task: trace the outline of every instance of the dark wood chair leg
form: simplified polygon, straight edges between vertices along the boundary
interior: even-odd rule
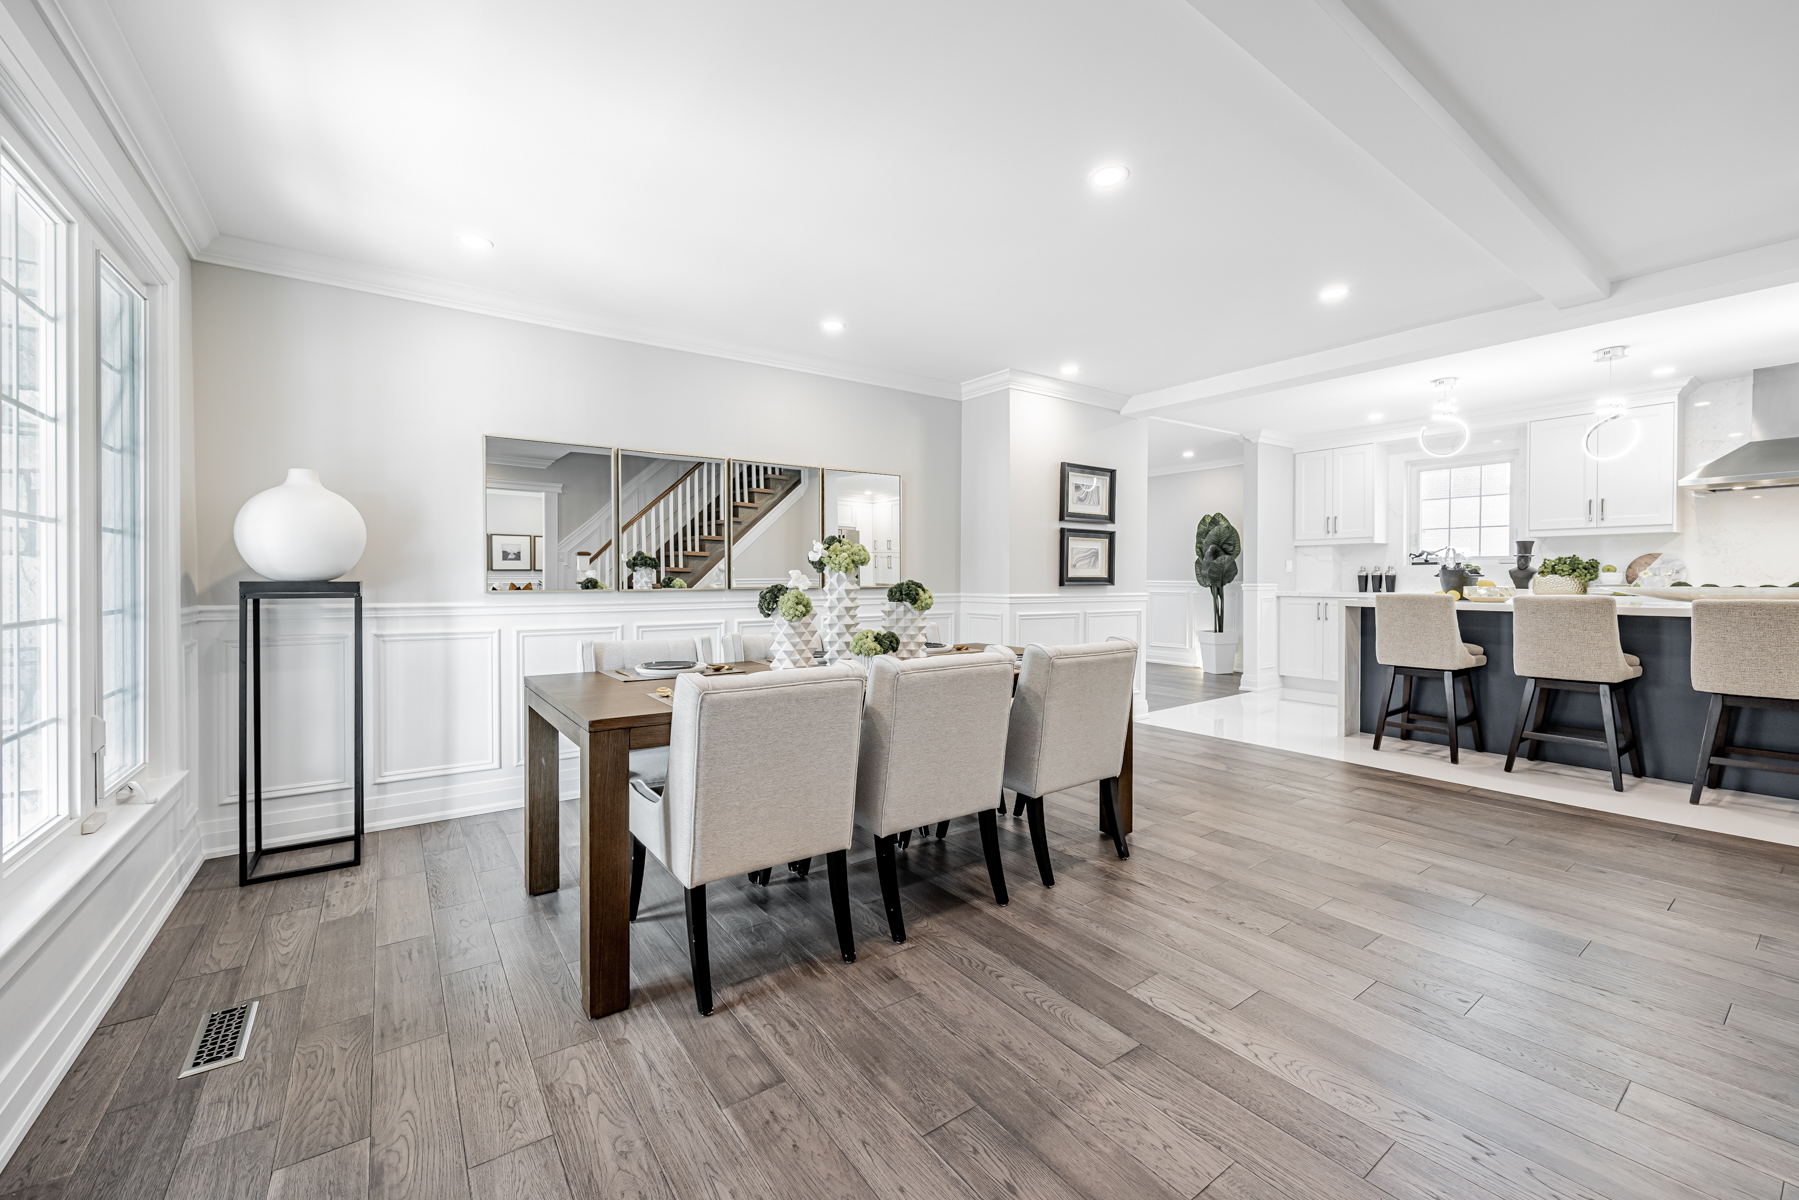
[[[1403,741],[1410,741],[1414,731],[1406,726],[1413,708],[1413,694],[1415,677],[1410,675],[1403,676],[1401,722],[1399,737]]]
[[[935,832],[935,836],[940,840],[946,838],[949,828],[950,822],[946,820],[938,823]]]
[[[896,835],[875,838],[875,850],[878,874],[885,910],[888,918],[892,940],[896,943],[905,943],[906,936],[901,904],[895,855]]]
[[[1641,746],[1635,729],[1631,697],[1632,687],[1627,683],[1619,688],[1615,694],[1618,702],[1621,734],[1628,745],[1631,770],[1634,777],[1640,779],[1645,776]]]
[[[1555,689],[1542,687],[1539,683],[1535,688],[1537,700],[1532,721],[1528,728],[1533,731],[1544,729],[1551,694]],[[1533,740],[1529,744],[1526,754],[1529,761],[1540,761],[1542,742]]]
[[[1118,780],[1116,776],[1099,781],[1101,809],[1105,815],[1105,827],[1113,839],[1117,856],[1121,859],[1128,859],[1130,855],[1128,843],[1121,830],[1121,818],[1118,806]]]
[[[856,959],[854,934],[847,878],[847,850],[838,850],[826,854],[828,882],[841,954],[845,963],[853,963]]]
[[[1536,679],[1526,677],[1522,700],[1516,721],[1504,770],[1509,773],[1513,770],[1522,739],[1522,735],[1530,728],[1529,719],[1537,691]]]
[[[1003,787],[1000,795],[999,802],[996,811],[996,815],[1007,815],[1007,803]]]
[[[1451,765],[1459,764],[1459,741],[1460,727],[1457,722],[1457,702],[1455,684],[1455,672],[1446,670],[1442,675],[1446,705],[1446,716]]]
[[[706,888],[703,884],[685,890],[685,904],[690,956],[690,964],[698,1012],[704,1017],[713,1013],[713,999],[709,963],[709,950],[706,907]]]
[[[803,878],[808,877],[812,863],[812,859],[808,858],[787,863],[791,873]]]
[[[1622,791],[1622,775],[1616,715],[1614,707],[1615,699],[1610,685],[1599,684],[1598,692],[1601,708],[1601,716],[1614,791]]]
[[[1689,799],[1689,804],[1698,805],[1701,801],[1702,791],[1709,781],[1712,773],[1711,759],[1717,752],[1724,706],[1722,694],[1713,693],[1710,698],[1705,727]]]
[[[1477,753],[1484,753],[1484,740],[1481,728],[1475,690],[1471,672],[1463,672],[1460,677],[1466,697],[1474,748]]]
[[[997,814],[991,810],[984,810],[978,814],[983,851],[997,906],[1005,906],[1010,902],[997,837]]]
[[[1392,694],[1399,678],[1397,668],[1389,668],[1389,678],[1388,687],[1384,690],[1373,743],[1373,750],[1380,751],[1386,728],[1390,719],[1389,713],[1392,706]]]
[[[912,834],[912,830],[908,829],[896,835],[896,844],[899,849],[905,849],[909,848],[910,839]]]
[[[629,921],[635,921],[638,917],[647,852],[646,847],[633,836],[631,840],[632,844],[631,871],[629,899]]]
[[[1026,804],[1029,829],[1042,884],[1046,887],[1053,887],[1055,882],[1048,846],[1045,822],[1045,800],[1041,797],[1019,798]]]

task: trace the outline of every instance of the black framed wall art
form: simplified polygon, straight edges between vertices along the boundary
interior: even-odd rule
[[[1062,462],[1061,467],[1061,494],[1059,519],[1063,521],[1108,524],[1115,523],[1115,491],[1116,469]]]
[[[1115,581],[1114,550],[1115,531],[1062,528],[1061,532],[1060,566],[1060,584],[1064,586],[1085,585],[1113,585]]]

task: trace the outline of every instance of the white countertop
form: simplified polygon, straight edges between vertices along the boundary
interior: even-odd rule
[[[1692,608],[1691,603],[1632,597],[1616,597],[1618,616],[1651,616],[1691,618]],[[1490,611],[1513,612],[1513,605],[1509,599],[1501,602],[1458,601],[1455,606],[1458,611]],[[1375,595],[1355,593],[1343,598],[1347,607],[1374,608]]]

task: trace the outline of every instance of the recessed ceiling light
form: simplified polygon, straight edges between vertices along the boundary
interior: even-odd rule
[[[865,495],[872,496],[872,490],[867,490],[869,491],[865,491]]]
[[[1728,435],[1733,438],[1739,438],[1747,436],[1742,432],[1733,432]]]
[[[1694,402],[1694,407],[1709,407],[1711,403],[1709,400],[1699,400]]]
[[[824,332],[832,334],[841,333],[845,327],[844,322],[839,319],[832,318],[821,321],[821,327]]]
[[[1652,369],[1651,375],[1661,377],[1673,374],[1678,368],[1669,364]]]
[[[1321,301],[1327,303],[1338,303],[1347,297],[1350,289],[1347,284],[1331,284],[1320,290],[1317,297]]]
[[[1110,189],[1120,185],[1127,180],[1130,174],[1129,169],[1121,165],[1114,164],[1098,167],[1089,174],[1089,181],[1095,188]]]
[[[486,251],[494,248],[494,242],[490,239],[475,233],[463,233],[459,239],[462,245],[468,249],[478,251]]]
[[[1195,452],[1191,450],[1182,451],[1182,458],[1192,458]]]
[[[1080,369],[1078,364],[1070,362],[1062,365],[1060,369],[1062,374],[1072,377],[1079,374]]]
[[[1383,419],[1384,414],[1379,412],[1375,412],[1367,414],[1367,420],[1370,422],[1377,422]]]

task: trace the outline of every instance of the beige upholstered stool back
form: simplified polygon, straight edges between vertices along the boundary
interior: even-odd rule
[[[1514,598],[1513,639],[1514,672],[1517,676],[1612,684],[1642,676],[1639,659],[1622,651],[1619,637],[1616,601],[1608,596],[1518,596]]]
[[[1376,595],[1376,660],[1381,665],[1445,671],[1460,670],[1484,665],[1486,660],[1479,647],[1471,647],[1462,641],[1454,607],[1454,598],[1448,595],[1420,593],[1392,594]]]
[[[1692,685],[1695,691],[1766,698],[1799,699],[1799,601],[1698,600],[1693,603],[1691,638]]]

